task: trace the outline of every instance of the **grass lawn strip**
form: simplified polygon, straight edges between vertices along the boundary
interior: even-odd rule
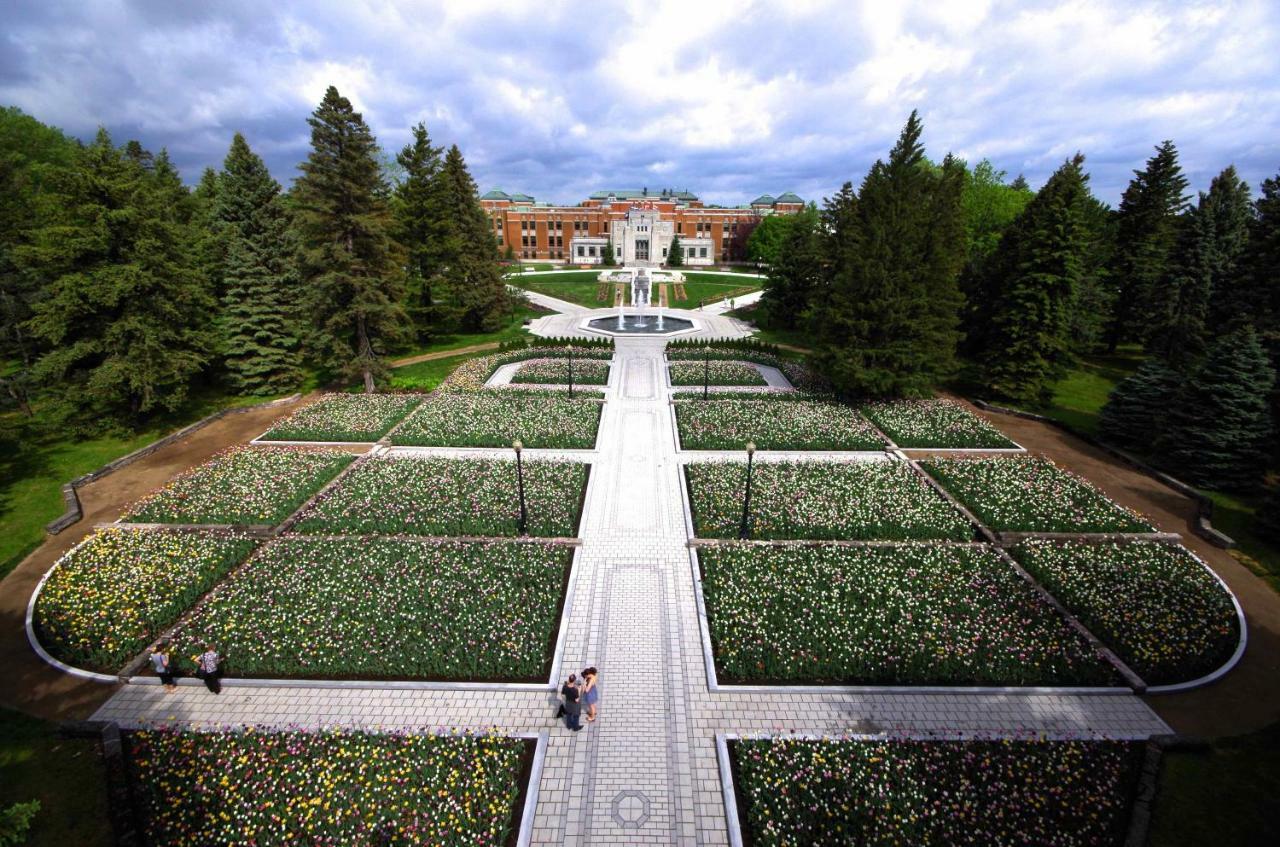
[[[990,528],[999,532],[1105,533],[1110,532],[1146,533],[1155,531],[1153,526],[1109,499],[1081,477],[1060,468],[1047,458],[1030,456],[1001,458],[927,459],[919,464]]]
[[[422,398],[412,395],[378,394],[329,394],[274,425],[259,440],[287,441],[373,442],[380,438],[417,406]]]
[[[1123,844],[1142,759],[1142,745],[1136,742],[1005,740],[959,741],[907,740],[809,740],[780,738],[731,742],[741,826],[753,847],[809,844],[916,845],[1087,847]]]
[[[749,440],[762,450],[801,450],[826,451],[883,450],[885,442],[872,426],[851,407],[837,404],[799,400],[757,399],[718,399],[714,396],[705,400],[698,399],[676,402],[675,409],[682,450],[742,449]]]
[[[589,449],[594,447],[603,404],[593,400],[558,397],[525,397],[512,392],[498,394],[476,392],[472,393],[443,393],[430,397],[392,436],[396,445],[475,447],[509,447],[514,439],[520,439],[527,448]]]
[[[191,671],[204,643],[214,643],[226,657],[229,676],[284,678],[546,681],[572,551],[568,547],[506,542],[481,543],[396,539],[342,539],[292,537],[270,543],[210,595],[207,602],[180,626],[173,637],[175,659],[183,670]]]
[[[735,545],[699,549],[704,598],[720,682],[740,683],[1005,686],[1110,685],[1118,680],[1110,665],[1020,576],[987,547],[856,547],[836,546],[770,547]]]
[[[101,528],[85,542],[64,556],[46,581],[35,606],[34,623],[41,643],[52,656],[73,666],[104,673],[116,672],[179,618],[180,614],[251,552],[253,541],[221,535],[150,530]]]
[[[240,447],[223,451],[204,464],[182,474],[132,507],[125,515],[126,521],[142,523],[268,525],[276,525],[297,509],[356,458],[352,455],[336,451],[319,451],[272,447]]]
[[[1183,547],[1154,542],[1092,544],[1028,541],[1013,550],[1018,560],[1092,632],[1118,654],[1149,686],[1186,682],[1217,670],[1231,657],[1239,641],[1239,623],[1233,602],[1219,582]]]
[[[844,462],[758,462],[753,473],[750,519],[751,539],[901,540],[924,539],[972,540],[975,530],[957,510],[913,472],[907,463],[894,461]],[[697,537],[711,538],[737,538],[744,500],[746,463],[710,462],[686,465]]]
[[[763,386],[769,384],[755,367],[741,362],[721,361],[713,361],[709,363],[683,362],[673,362],[670,366],[671,385],[676,386],[704,385],[704,376],[710,386]]]
[[[503,845],[515,825],[526,741],[504,737],[371,732],[362,730],[266,731],[249,727],[241,731],[210,732],[134,731],[125,734],[128,768],[148,843],[185,847],[213,845],[408,845]]]
[[[512,377],[511,383],[536,384],[567,384],[569,375],[568,359],[536,359],[528,361],[519,368]],[[586,359],[580,361],[575,357],[573,368],[573,384],[592,385],[606,385],[608,381],[610,366],[608,361]]]
[[[928,399],[870,403],[862,406],[862,412],[901,448],[942,448],[1009,449],[1017,446],[993,426],[956,403],[939,399]]]
[[[510,536],[519,535],[519,506],[516,462],[506,460],[403,457],[378,457],[365,462],[317,500],[294,528],[294,532],[336,534],[388,534]],[[530,536],[570,537],[576,535],[589,467],[583,463],[530,460],[522,464]]]

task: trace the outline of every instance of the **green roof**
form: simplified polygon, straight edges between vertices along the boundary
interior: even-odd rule
[[[803,204],[804,201],[798,196],[791,192],[786,192],[775,199],[775,203],[786,203]]]
[[[757,205],[765,205],[772,206],[776,200],[772,195],[764,194],[751,201],[750,205],[754,206]]]
[[[484,194],[479,198],[482,200],[510,200],[511,197],[499,189],[494,189]]]
[[[647,191],[643,189],[622,189],[618,190],[600,191],[590,194],[590,200],[606,200],[610,198],[623,199],[665,199],[690,201],[699,199],[696,194],[686,191],[677,192],[670,189],[662,189],[654,191]]]

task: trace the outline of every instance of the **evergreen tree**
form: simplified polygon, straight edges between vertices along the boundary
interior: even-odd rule
[[[1215,329],[1237,326],[1244,322],[1252,323],[1273,355],[1273,361],[1280,359],[1280,300],[1280,175],[1262,181],[1260,195],[1254,203],[1248,226],[1248,238],[1237,265],[1237,272],[1224,277],[1222,285],[1215,288],[1211,305],[1212,322]]]
[[[804,320],[820,284],[824,268],[822,248],[818,230],[818,212],[811,206],[794,216],[778,254],[778,259],[765,282],[762,297],[762,307],[771,327],[796,328]]]
[[[959,283],[966,300],[962,322],[965,335],[963,348],[967,355],[977,357],[986,349],[995,294],[989,287],[993,275],[988,265],[1003,235],[1034,195],[1027,187],[1017,188],[1003,183],[1005,172],[997,170],[988,160],[983,160],[966,176],[961,201],[966,243],[965,261]]]
[[[34,368],[34,375],[49,388],[58,410],[70,420],[92,426],[115,422],[137,425],[145,414],[157,408],[174,410],[184,401],[191,378],[204,366],[212,338],[207,326],[214,305],[190,248],[195,238],[190,226],[182,221],[182,187],[163,156],[159,163],[136,144],[123,151],[115,148],[105,130],[100,130],[94,142],[78,151],[73,167],[55,180],[55,202],[19,255],[26,267],[43,275],[45,295],[34,307],[29,327],[48,347]]]
[[[1147,345],[1149,351],[1166,359],[1176,367],[1186,367],[1195,362],[1206,348],[1210,336],[1210,300],[1233,280],[1237,273],[1236,264],[1246,244],[1250,209],[1248,186],[1237,177],[1233,167],[1229,167],[1213,180],[1208,194],[1200,192],[1198,204],[1187,213],[1168,272],[1153,290]],[[1218,314],[1213,324],[1227,324],[1226,315]],[[1230,297],[1219,297],[1215,301],[1222,306],[1228,305]]]
[[[477,190],[458,147],[454,145],[448,150],[437,178],[441,200],[442,215],[436,233],[442,273],[458,310],[462,327],[469,331],[496,331],[510,312],[510,302],[498,263],[497,249],[488,217],[479,203]]]
[[[993,258],[990,289],[993,296],[988,345],[983,355],[984,377],[990,391],[1021,403],[1043,404],[1050,398],[1053,383],[1061,377],[1070,358],[1068,330],[1088,242],[1083,220],[1083,206],[1088,192],[1083,155],[1077,154],[1058,169],[1006,231]]]
[[[668,251],[667,264],[670,267],[682,267],[684,263],[683,248],[678,234],[674,234]]]
[[[1099,421],[1099,436],[1105,441],[1118,447],[1145,452],[1150,450],[1158,437],[1169,410],[1175,401],[1184,378],[1159,358],[1151,358],[1144,361],[1137,371],[1117,384],[1109,396],[1101,411]]]
[[[764,217],[755,225],[746,241],[746,254],[748,259],[759,266],[770,268],[778,261],[792,220],[792,215],[774,215]]]
[[[1114,292],[1110,276],[1116,244],[1116,215],[1106,204],[1087,193],[1082,209],[1082,218],[1087,244],[1081,263],[1081,272],[1074,305],[1070,315],[1070,326],[1067,334],[1072,351],[1076,355],[1101,353],[1105,350],[1105,332],[1114,304]]]
[[[611,241],[606,241],[602,251],[602,259],[601,264],[605,267],[612,267],[616,266],[616,259]]]
[[[887,161],[876,161],[862,184],[847,241],[855,246],[847,260],[833,263],[825,308],[815,310],[816,351],[813,362],[839,392],[880,396],[923,394],[954,371],[958,316],[962,301],[956,280],[964,253],[963,221],[959,210],[964,168],[949,155],[939,170],[929,168],[920,145],[921,123],[913,111]]]
[[[1260,479],[1267,442],[1272,430],[1269,397],[1275,382],[1275,374],[1253,328],[1247,325],[1215,341],[1200,365],[1185,384],[1176,402],[1168,412],[1168,420],[1161,443],[1167,452],[1167,464],[1191,482],[1213,488],[1242,489],[1252,487]]]
[[[192,192],[193,210],[192,223],[197,233],[197,241],[195,245],[196,261],[209,283],[211,293],[220,302],[224,294],[222,276],[225,259],[223,242],[216,217],[216,207],[220,178],[217,170],[208,166],[202,173],[201,178]]]
[[[279,184],[271,177],[262,159],[252,152],[243,136],[236,132],[226,159],[216,198],[214,216],[224,244],[222,334],[224,363],[231,386],[241,393],[256,394],[280,393],[297,385],[302,381],[296,308],[298,288],[288,221],[281,201]]]
[[[392,207],[396,224],[395,236],[408,253],[408,287],[407,310],[420,341],[428,341],[433,335],[451,330],[458,316],[444,271],[449,260],[444,246],[447,241],[448,225],[440,175],[442,164],[440,155],[444,148],[433,146],[424,123],[412,127],[412,141],[399,152],[396,160],[404,176],[393,194]]]
[[[1135,176],[1123,194],[1117,218],[1117,248],[1112,276],[1116,289],[1114,308],[1107,331],[1107,343],[1112,352],[1121,341],[1142,340],[1155,285],[1167,272],[1170,254],[1177,238],[1179,216],[1185,208],[1187,181],[1182,173],[1172,141],[1166,141],[1159,145],[1143,171],[1135,171]]]
[[[360,115],[331,85],[310,119],[312,151],[300,168],[304,174],[296,181],[292,199],[299,244],[299,263],[306,304],[315,326],[311,342],[320,363],[347,376],[360,377],[366,392],[374,392],[377,380],[388,369],[382,358],[387,345],[403,339],[409,324],[402,305],[404,292],[402,258],[390,234],[392,222],[387,206],[388,190],[381,171],[375,139]]]

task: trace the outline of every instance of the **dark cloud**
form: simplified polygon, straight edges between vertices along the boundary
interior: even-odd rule
[[[174,3],[167,0],[20,0],[8,3],[0,51],[0,99],[83,138],[104,124],[119,142],[134,137],[153,148],[165,147],[191,183],[208,166],[220,166],[233,132],[242,131],[282,182],[290,182],[308,147],[307,117],[327,84],[334,84],[362,110],[389,154],[407,142],[409,126],[423,119],[437,143],[460,145],[479,183],[569,203],[606,186],[688,187],[713,202],[734,203],[789,189],[814,200],[832,194],[844,180],[859,181],[874,160],[886,154],[910,108],[922,110],[928,151],[937,160],[949,149],[973,161],[988,156],[996,166],[1038,184],[1076,149],[1085,152],[1095,193],[1112,204],[1159,140],[1174,138],[1195,189],[1231,162],[1252,185],[1280,170],[1280,11],[1265,2],[1135,4],[1118,0],[1086,4],[998,2],[887,4],[879,2],[605,3],[351,3],[345,0],[264,4],[252,2]]]

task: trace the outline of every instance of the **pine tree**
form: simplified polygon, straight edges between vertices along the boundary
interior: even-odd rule
[[[444,272],[449,260],[445,247],[448,230],[440,173],[442,166],[440,155],[444,148],[433,146],[424,123],[420,123],[411,129],[412,139],[396,157],[404,177],[396,187],[392,200],[392,208],[396,224],[395,237],[408,253],[408,287],[407,310],[419,340],[425,342],[433,336],[452,328],[458,317]]]
[[[683,258],[683,247],[680,241],[678,234],[674,234],[668,250],[667,261],[667,266],[675,268],[682,267],[684,263]]]
[[[1145,452],[1150,450],[1158,437],[1167,415],[1181,388],[1183,377],[1157,357],[1144,361],[1137,371],[1117,384],[1111,393],[1101,411],[1099,421],[1099,436],[1105,441],[1118,447]]]
[[[190,225],[181,220],[183,189],[163,157],[159,163],[137,145],[130,145],[131,154],[115,148],[105,130],[100,130],[94,142],[79,150],[72,168],[55,179],[55,204],[19,255],[25,266],[43,275],[45,296],[35,306],[29,328],[49,347],[34,367],[34,375],[49,388],[60,413],[89,428],[117,422],[135,426],[154,409],[176,409],[184,401],[190,381],[205,364],[212,337],[207,327],[214,304],[190,249],[195,237]]]
[[[298,385],[302,378],[296,309],[298,287],[287,217],[281,201],[279,184],[271,177],[262,159],[252,152],[243,136],[236,132],[226,158],[215,203],[214,215],[224,248],[222,313],[223,359],[231,386],[242,394],[276,394]]]
[[[496,331],[510,312],[510,302],[498,263],[497,247],[488,218],[479,203],[476,186],[468,171],[460,150],[456,145],[450,147],[437,177],[442,213],[436,233],[444,277],[460,314],[461,327],[469,331]]]
[[[1185,367],[1195,362],[1207,346],[1211,326],[1225,326],[1232,322],[1228,310],[1238,308],[1231,300],[1229,287],[1236,281],[1238,261],[1245,248],[1251,211],[1248,186],[1238,178],[1232,166],[1213,179],[1208,195],[1201,191],[1197,205],[1187,213],[1168,272],[1153,290],[1147,345],[1149,351],[1166,359],[1176,367]],[[1210,316],[1211,303],[1216,305],[1214,317]]]
[[[939,170],[928,167],[919,140],[922,128],[917,114],[913,111],[887,162],[877,160],[864,180],[858,198],[850,244],[857,244],[848,261],[833,264],[826,309],[815,310],[817,343],[814,364],[842,393],[881,396],[924,394],[938,381],[954,373],[958,317],[962,301],[956,281],[964,253],[963,221],[959,210],[964,168],[949,155]]]
[[[1243,489],[1255,486],[1261,475],[1266,446],[1272,430],[1269,396],[1275,381],[1275,374],[1253,328],[1248,325],[1222,337],[1211,346],[1203,361],[1183,387],[1176,402],[1168,412],[1168,421],[1160,443],[1167,453],[1167,464],[1191,482],[1213,488]]]
[[[990,292],[993,298],[987,347],[983,353],[984,376],[988,389],[998,395],[1026,404],[1043,404],[1050,398],[1053,383],[1062,376],[1070,357],[1068,332],[1071,312],[1077,293],[1088,242],[1083,219],[1083,206],[1088,193],[1083,155],[1077,154],[1061,166],[1007,229],[991,262]]]
[[[1113,312],[1107,332],[1107,343],[1112,352],[1121,341],[1142,340],[1155,285],[1167,272],[1170,254],[1177,238],[1179,216],[1185,208],[1187,181],[1182,173],[1172,141],[1164,141],[1142,171],[1137,171],[1123,195],[1117,218],[1117,249],[1112,276],[1117,289]]]
[[[765,282],[762,298],[762,308],[769,317],[769,326],[795,329],[806,315],[820,284],[824,266],[822,248],[818,231],[818,212],[811,206],[794,216],[778,255],[778,259]]]
[[[302,286],[314,327],[311,343],[320,362],[345,376],[361,378],[366,392],[374,392],[377,379],[388,371],[382,358],[387,344],[402,340],[409,326],[402,305],[404,294],[402,258],[391,236],[392,220],[386,204],[389,192],[380,169],[376,141],[361,116],[331,85],[309,121],[312,147],[293,192]]]
[[[1109,207],[1091,195],[1086,196],[1082,211],[1082,218],[1088,243],[1083,258],[1076,299],[1071,311],[1068,335],[1073,353],[1079,355],[1099,353],[1105,351],[1105,332],[1114,304],[1114,291],[1111,282],[1111,269],[1116,246],[1116,215]]]
[[[1224,278],[1223,285],[1215,289],[1211,306],[1212,322],[1215,327],[1235,327],[1244,322],[1252,323],[1275,358],[1280,350],[1280,175],[1262,181],[1260,195],[1254,203],[1248,226],[1248,238],[1237,265],[1237,272]]]

